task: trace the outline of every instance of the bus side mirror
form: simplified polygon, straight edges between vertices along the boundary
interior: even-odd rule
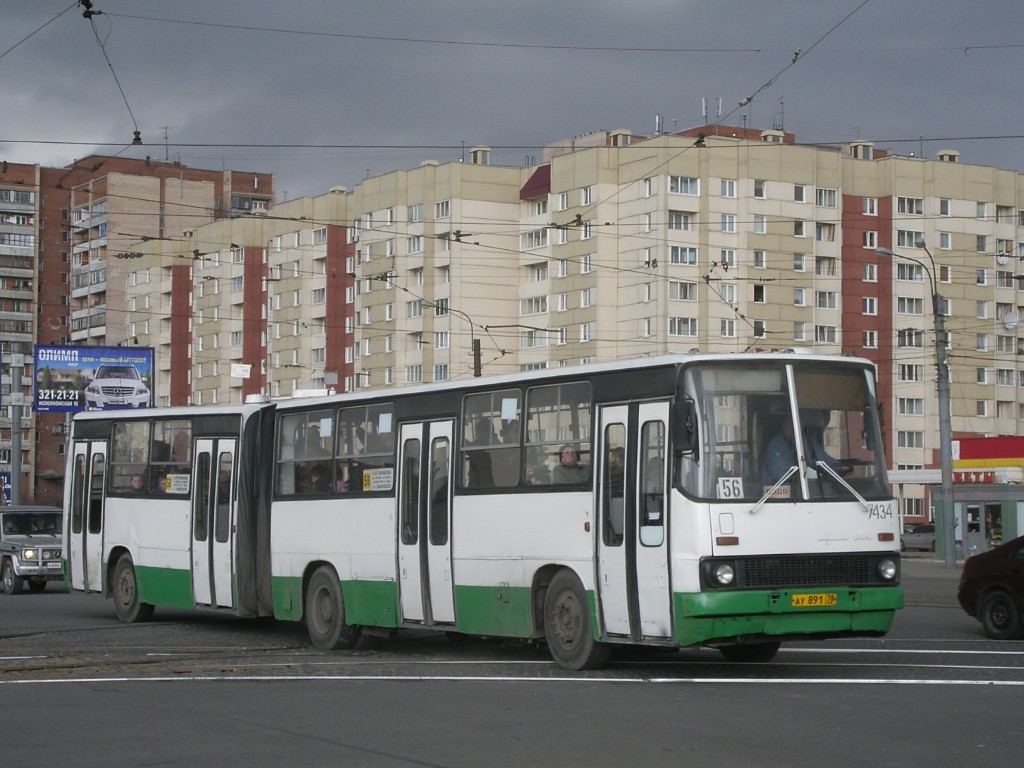
[[[691,453],[695,451],[698,445],[698,435],[696,406],[692,400],[677,400],[673,405],[671,433],[672,442],[676,453]]]

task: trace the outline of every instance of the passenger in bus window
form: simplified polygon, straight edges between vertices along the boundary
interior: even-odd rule
[[[559,463],[552,472],[552,481],[556,484],[578,484],[586,482],[589,478],[589,468],[579,462],[579,450],[572,445],[566,444],[559,451]]]
[[[546,485],[551,483],[551,474],[547,464],[547,460],[542,447],[538,446],[530,446],[528,449],[528,457],[526,467],[526,482],[530,485]]]
[[[352,483],[353,469],[351,461],[346,458],[337,462],[337,472],[335,484],[335,491],[343,493],[350,492],[353,488]]]
[[[130,491],[134,493],[141,493],[145,490],[144,485],[144,480],[141,474],[136,474],[132,475],[130,487]]]

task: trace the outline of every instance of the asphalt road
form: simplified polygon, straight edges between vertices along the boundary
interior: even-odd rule
[[[680,765],[812,766],[870,764],[886,766],[1017,764],[1024,728],[1018,713],[1024,678],[1024,643],[990,642],[955,603],[957,572],[925,557],[908,557],[904,564],[905,607],[887,638],[786,644],[774,662],[764,665],[729,664],[714,650],[620,653],[606,670],[571,674],[553,665],[542,647],[499,641],[451,642],[439,635],[410,632],[352,653],[318,653],[309,647],[302,626],[268,621],[241,621],[210,613],[158,612],[150,625],[118,625],[108,600],[53,592],[0,597],[0,754],[5,764],[31,764],[70,757],[73,765],[365,765],[369,766]]]

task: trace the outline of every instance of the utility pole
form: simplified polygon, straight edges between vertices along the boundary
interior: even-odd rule
[[[10,401],[11,405],[11,505],[21,504],[21,472],[22,468],[21,451],[21,427],[24,398],[22,391],[22,374],[24,363],[24,356],[20,351],[14,352],[15,348],[21,346],[14,342],[10,344],[11,351],[10,371],[11,381]]]

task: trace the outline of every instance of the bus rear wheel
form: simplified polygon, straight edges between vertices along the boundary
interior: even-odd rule
[[[361,634],[359,628],[346,623],[342,593],[339,580],[333,569],[323,566],[314,572],[307,586],[305,601],[305,616],[308,634],[314,647],[321,650],[345,650],[354,648],[359,641]]]
[[[152,604],[140,602],[139,598],[136,574],[130,554],[123,554],[115,566],[112,590],[116,617],[122,622],[129,624],[149,621],[153,614],[154,608]]]
[[[596,669],[606,665],[610,655],[610,647],[594,639],[586,594],[578,578],[571,571],[563,570],[556,574],[549,585],[545,596],[543,617],[546,641],[552,657],[559,666],[571,670]]]

